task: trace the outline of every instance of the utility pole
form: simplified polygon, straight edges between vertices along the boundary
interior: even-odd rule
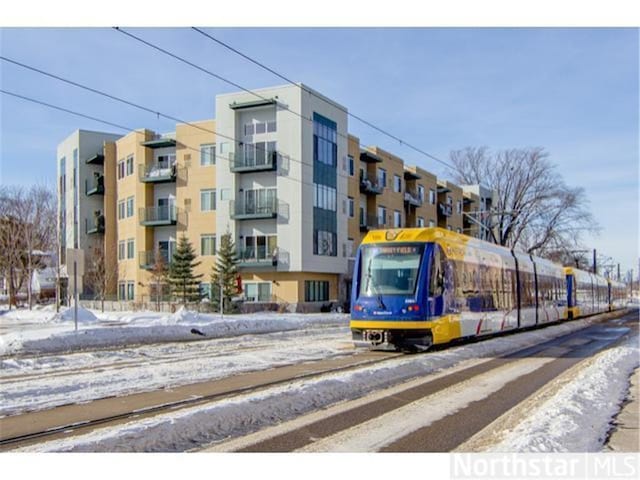
[[[593,249],[593,273],[596,274],[597,274],[597,266],[596,253],[596,249]]]
[[[224,295],[223,297],[224,291],[224,286],[223,277],[221,273],[220,278],[220,315],[222,319],[224,316],[223,306],[224,302]]]

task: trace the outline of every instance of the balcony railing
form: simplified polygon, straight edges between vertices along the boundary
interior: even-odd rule
[[[230,201],[230,214],[231,218],[238,220],[272,218],[276,218],[278,211],[278,200],[274,195],[273,197],[259,198],[252,200],[243,199]]]
[[[443,203],[439,203],[438,205],[439,213],[444,216],[448,217],[452,215],[452,205],[447,204]]]
[[[362,232],[367,231],[373,229],[378,229],[383,227],[385,223],[381,223],[379,218],[375,215],[367,215],[366,217],[360,216],[360,231]]]
[[[85,228],[86,234],[101,234],[105,232],[105,220],[103,215],[99,215],[90,220],[91,219],[85,219]]]
[[[372,176],[365,175],[360,177],[360,192],[367,194],[379,195],[383,193],[384,186],[379,183],[377,178]]]
[[[269,251],[268,246],[259,246],[257,247],[250,247],[240,248],[237,253],[237,257],[239,261],[239,267],[245,268],[268,267],[276,267],[278,263],[278,251],[277,249]]]
[[[177,222],[178,209],[174,206],[160,206],[158,207],[144,207],[139,209],[139,220],[141,225],[146,226],[154,226],[175,225]]]
[[[153,269],[156,263],[156,251],[140,251],[139,254],[139,264],[140,268],[149,270]],[[166,250],[159,250],[160,255],[163,260],[166,267],[168,268],[172,260],[169,256],[169,252]]]
[[[139,178],[141,182],[148,183],[158,183],[175,182],[177,175],[177,168],[175,163],[159,162],[153,162],[155,163],[145,165],[140,163],[139,168],[140,176]]]
[[[252,155],[248,155],[249,151],[238,151],[240,152],[235,152],[231,159],[230,166],[231,171],[235,173],[240,173],[260,171],[274,171],[277,167],[277,159],[278,155],[276,151],[256,152],[251,151]]]
[[[105,190],[104,189],[104,175],[94,177],[94,182],[89,183],[89,180],[85,181],[85,192],[87,196],[96,195],[104,195]]]
[[[404,195],[404,200],[407,204],[412,206],[419,207],[421,206],[423,202],[419,196],[415,191],[407,190]]]

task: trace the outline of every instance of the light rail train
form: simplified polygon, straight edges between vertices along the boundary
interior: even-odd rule
[[[623,307],[626,293],[624,284],[573,268],[566,268],[553,262],[440,228],[411,228],[407,229],[377,230],[369,232],[358,249],[355,263],[351,296],[351,330],[355,345],[373,348],[412,351],[428,349],[431,345],[447,343],[459,339],[497,334],[614,310]]]

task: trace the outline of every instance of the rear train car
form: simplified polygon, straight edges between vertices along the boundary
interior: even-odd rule
[[[571,319],[606,312],[611,310],[610,292],[610,283],[606,278],[589,272],[566,266],[565,271],[567,282],[567,294],[568,316]]]
[[[355,345],[385,349],[424,350],[433,344],[442,344],[461,338],[488,335],[566,319],[569,313],[565,273],[562,267],[545,260],[514,252],[506,248],[439,228],[374,230],[366,236],[357,252],[351,298],[351,329]]]

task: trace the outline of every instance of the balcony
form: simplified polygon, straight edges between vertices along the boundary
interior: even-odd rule
[[[174,206],[159,206],[157,207],[144,207],[139,209],[139,217],[140,225],[145,226],[163,226],[176,225],[177,221],[178,209]]]
[[[242,173],[264,171],[275,171],[277,168],[277,159],[278,155],[276,151],[263,151],[261,156],[256,151],[254,155],[247,155],[248,151],[242,151],[238,152],[235,152],[230,163],[230,171],[236,173]]]
[[[147,270],[152,270],[156,263],[156,251],[140,251],[139,254],[139,264],[140,268]],[[164,262],[166,268],[169,268],[172,259],[169,258],[169,252],[166,250],[158,250]]]
[[[105,220],[103,214],[96,214],[93,219],[85,219],[85,231],[87,235],[103,234],[105,231]]]
[[[360,216],[360,223],[359,227],[361,232],[364,232],[375,229],[383,228],[384,224],[379,222],[379,218],[375,215],[367,215],[366,217]]]
[[[153,149],[161,148],[176,147],[176,141],[174,137],[175,134],[169,134],[164,136],[160,135],[156,135],[150,140],[142,142],[139,144],[145,147]]]
[[[278,201],[274,194],[274,196],[263,198],[234,200],[230,201],[230,217],[237,220],[263,219],[272,218],[276,218],[278,211]]]
[[[379,195],[383,193],[383,186],[379,184],[378,180],[375,176],[370,176],[364,175],[366,176],[361,176],[360,181],[360,192],[362,193],[374,195]]]
[[[438,213],[446,217],[450,217],[452,214],[452,205],[447,204],[443,203],[438,203]]]
[[[86,196],[99,195],[104,195],[105,192],[104,187],[104,176],[100,174],[95,174],[93,183],[89,183],[89,181],[85,181],[85,190]]]
[[[257,247],[249,247],[238,249],[237,256],[239,262],[238,266],[241,268],[273,268],[278,266],[278,251],[277,247],[274,251],[269,252],[267,246],[259,246]]]
[[[141,164],[139,166],[139,178],[142,183],[161,183],[176,182],[177,170],[175,163],[171,164],[164,162],[156,162],[147,165]]]
[[[415,191],[407,190],[404,195],[404,201],[407,205],[416,207],[420,207],[422,205],[423,201]]]

